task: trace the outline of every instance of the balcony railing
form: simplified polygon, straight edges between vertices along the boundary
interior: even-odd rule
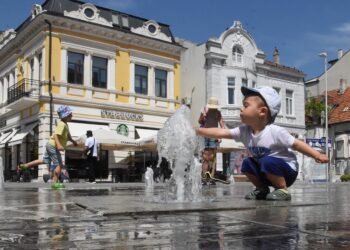
[[[40,88],[40,83],[38,80],[28,79],[24,79],[9,87],[7,93],[7,105],[8,105],[24,97],[38,98],[39,94]]]

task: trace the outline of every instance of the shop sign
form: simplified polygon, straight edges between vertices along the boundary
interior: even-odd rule
[[[128,137],[129,133],[129,131],[128,126],[124,124],[120,124],[116,129],[117,133],[124,136]]]
[[[105,118],[116,119],[124,120],[137,121],[143,121],[143,114],[134,113],[130,112],[126,112],[109,110],[101,110],[101,117]]]

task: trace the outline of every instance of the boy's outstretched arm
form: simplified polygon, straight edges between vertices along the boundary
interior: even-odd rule
[[[232,139],[232,136],[229,129],[221,128],[196,128],[196,133],[197,135],[209,138],[223,139],[222,138]]]
[[[327,155],[321,153],[314,149],[304,142],[300,140],[296,139],[295,139],[293,144],[292,147],[295,150],[311,157],[315,159],[316,162],[321,163],[327,163],[329,160],[327,156]]]

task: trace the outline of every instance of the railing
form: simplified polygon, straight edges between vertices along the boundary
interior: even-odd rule
[[[8,88],[7,93],[7,105],[12,103],[24,97],[28,97],[37,98],[39,95],[40,86],[40,82],[38,80],[28,79],[22,79],[22,80],[13,85]]]

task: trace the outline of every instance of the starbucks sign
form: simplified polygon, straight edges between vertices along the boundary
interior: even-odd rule
[[[121,124],[117,126],[116,130],[118,134],[128,137],[129,133],[129,131],[128,126],[124,124]]]

